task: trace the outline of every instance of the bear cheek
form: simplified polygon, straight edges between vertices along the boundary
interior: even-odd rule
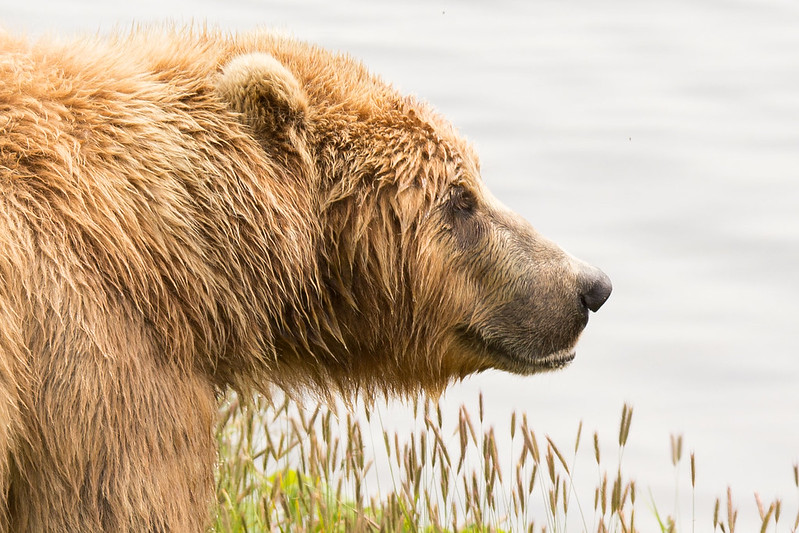
[[[471,318],[463,327],[482,343],[486,351],[502,358],[531,363],[536,359],[573,347],[587,322],[587,312],[579,299],[577,277],[568,255],[555,245],[539,236],[523,219],[509,218],[499,214],[494,222],[484,225],[479,238],[469,251],[461,251],[458,271],[465,277],[464,286],[474,287],[473,294],[477,294]],[[466,241],[456,239],[456,243],[462,244]]]

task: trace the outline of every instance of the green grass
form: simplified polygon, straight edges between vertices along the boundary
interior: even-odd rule
[[[525,531],[547,532],[576,531],[639,532],[642,515],[664,531],[676,531],[675,518],[665,513],[623,470],[623,458],[632,422],[633,408],[624,405],[618,429],[618,447],[611,462],[601,453],[599,435],[583,436],[581,422],[572,445],[558,446],[551,438],[537,436],[524,415],[512,414],[509,430],[511,456],[500,457],[494,427],[484,428],[482,396],[475,422],[465,407],[460,407],[454,431],[446,431],[441,408],[429,402],[413,405],[419,428],[404,435],[383,433],[383,442],[364,447],[370,417],[367,410],[366,425],[347,412],[337,413],[323,405],[308,411],[286,397],[277,403],[258,397],[245,409],[233,395],[222,404],[217,434],[220,455],[217,483],[218,506],[214,528],[218,532],[303,531],[316,532],[387,531],[462,532]],[[799,515],[791,522],[783,516],[782,500],[776,499],[767,505],[754,493],[763,531],[797,531]],[[712,531],[735,532],[738,512],[730,491],[715,503]],[[596,474],[576,473],[580,447],[590,447]],[[681,436],[671,437],[672,464],[676,473],[683,459]],[[389,475],[376,476],[372,471],[376,461],[388,462]],[[691,482],[685,489],[695,493],[695,462],[693,452],[690,457]],[[597,476],[594,490],[585,492],[584,485],[574,481]],[[687,530],[709,531],[712,524],[692,524]],[[799,490],[799,470],[794,466],[794,482]]]

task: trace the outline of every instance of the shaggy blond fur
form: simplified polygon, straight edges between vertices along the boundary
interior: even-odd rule
[[[212,433],[216,394],[231,386],[247,393],[274,385],[320,391],[414,393],[421,389],[439,390],[453,379],[491,366],[523,371],[513,357],[502,363],[492,357],[498,329],[492,317],[504,315],[518,287],[535,291],[542,305],[530,311],[541,328],[511,341],[542,353],[572,347],[582,325],[562,296],[572,294],[578,277],[559,251],[492,201],[480,183],[476,157],[449,125],[416,100],[402,97],[350,58],[264,33],[235,37],[206,32],[136,31],[130,35],[63,43],[0,37],[0,484],[5,494],[0,522],[9,531],[202,531],[210,511],[215,454]],[[522,249],[546,259],[538,266],[507,258]],[[461,222],[458,214],[477,210],[476,222]]]

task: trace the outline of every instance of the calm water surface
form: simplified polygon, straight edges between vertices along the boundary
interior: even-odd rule
[[[452,120],[480,149],[484,179],[500,198],[570,252],[606,270],[616,288],[608,304],[590,322],[573,365],[564,372],[528,378],[486,372],[452,388],[444,399],[445,410],[454,416],[461,402],[474,406],[479,391],[485,392],[488,421],[507,428],[511,410],[527,411],[535,430],[569,446],[581,418],[587,432],[599,429],[605,449],[613,450],[618,417],[625,400],[636,407],[624,469],[651,490],[667,513],[673,500],[674,474],[669,457],[669,434],[684,433],[686,448],[696,451],[698,530],[711,530],[712,499],[731,485],[749,525],[755,516],[752,491],[768,499],[780,494],[786,501],[783,521],[794,519],[797,500],[790,466],[799,459],[799,137],[799,3],[778,0],[700,1],[621,1],[446,2],[376,3],[153,1],[119,7],[105,2],[1,1],[0,19],[7,29],[34,33],[106,30],[135,21],[202,21],[233,30],[268,24],[328,47],[349,51],[403,90],[424,97]],[[407,409],[393,405],[383,409],[385,424],[407,432]],[[690,523],[690,502],[680,512],[684,530]],[[682,495],[689,493],[688,468],[682,468]]]

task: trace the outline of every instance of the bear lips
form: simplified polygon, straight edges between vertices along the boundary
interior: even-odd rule
[[[527,375],[564,368],[573,361],[576,355],[575,346],[578,339],[574,339],[570,346],[545,354],[532,353],[529,349],[524,351],[510,345],[504,340],[487,337],[474,327],[460,327],[458,331],[462,339],[473,349],[482,353],[485,358],[490,361],[490,367],[518,374]]]

